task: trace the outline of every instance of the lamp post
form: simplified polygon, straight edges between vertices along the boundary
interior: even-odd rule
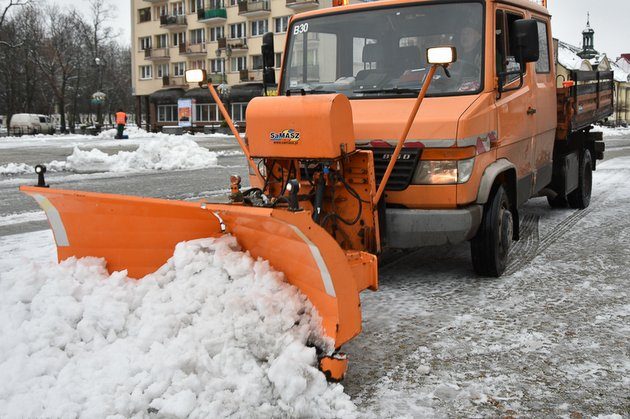
[[[103,78],[102,75],[102,67],[103,61],[97,56],[94,61],[97,68],[98,83],[98,87],[97,91],[93,96],[93,100],[97,106],[97,124],[101,127],[103,124],[102,111],[101,106],[105,99],[106,99],[106,95],[102,91]]]

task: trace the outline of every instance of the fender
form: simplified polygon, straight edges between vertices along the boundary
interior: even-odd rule
[[[484,172],[480,184],[476,203],[484,205],[488,202],[492,189],[497,179],[502,177],[502,182],[507,184],[508,188],[508,194],[512,203],[512,211],[514,215],[514,240],[520,240],[520,224],[518,196],[518,183],[516,177],[516,166],[506,159],[500,159],[489,165]]]
[[[509,182],[508,186],[513,189],[514,197],[518,196],[516,188],[517,188],[516,177],[516,166],[506,159],[499,159],[486,168],[483,174],[480,184],[476,204],[487,204],[491,191],[496,179],[503,173],[510,171],[513,171],[514,175],[513,180]]]

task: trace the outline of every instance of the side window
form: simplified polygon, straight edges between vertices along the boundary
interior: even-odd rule
[[[497,74],[504,72],[516,72],[520,70],[520,65],[518,57],[518,51],[514,39],[510,37],[515,21],[523,18],[523,16],[506,11],[498,10],[496,16],[496,60]],[[518,79],[519,75],[511,75],[506,82],[510,83]]]
[[[549,73],[550,71],[549,45],[548,40],[548,32],[546,23],[541,21],[537,21],[538,27],[539,44],[540,56],[538,61],[536,64],[536,73]]]

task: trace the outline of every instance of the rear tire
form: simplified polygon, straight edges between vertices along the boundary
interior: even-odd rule
[[[513,237],[514,222],[508,195],[504,187],[500,185],[492,195],[490,200],[485,204],[482,222],[476,235],[471,241],[471,253],[474,270],[478,275],[492,277],[500,277],[504,272],[507,265],[509,250]]]
[[[580,160],[578,188],[567,196],[567,200],[570,207],[574,209],[585,209],[590,205],[592,190],[592,158],[589,150],[585,149]]]

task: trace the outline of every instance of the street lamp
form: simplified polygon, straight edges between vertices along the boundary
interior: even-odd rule
[[[97,56],[94,60],[98,73],[98,90],[93,96],[93,100],[97,106],[97,124],[102,127],[103,121],[101,107],[102,104],[106,98],[106,95],[102,91],[103,80],[102,73],[102,68],[103,60],[98,57]]]

